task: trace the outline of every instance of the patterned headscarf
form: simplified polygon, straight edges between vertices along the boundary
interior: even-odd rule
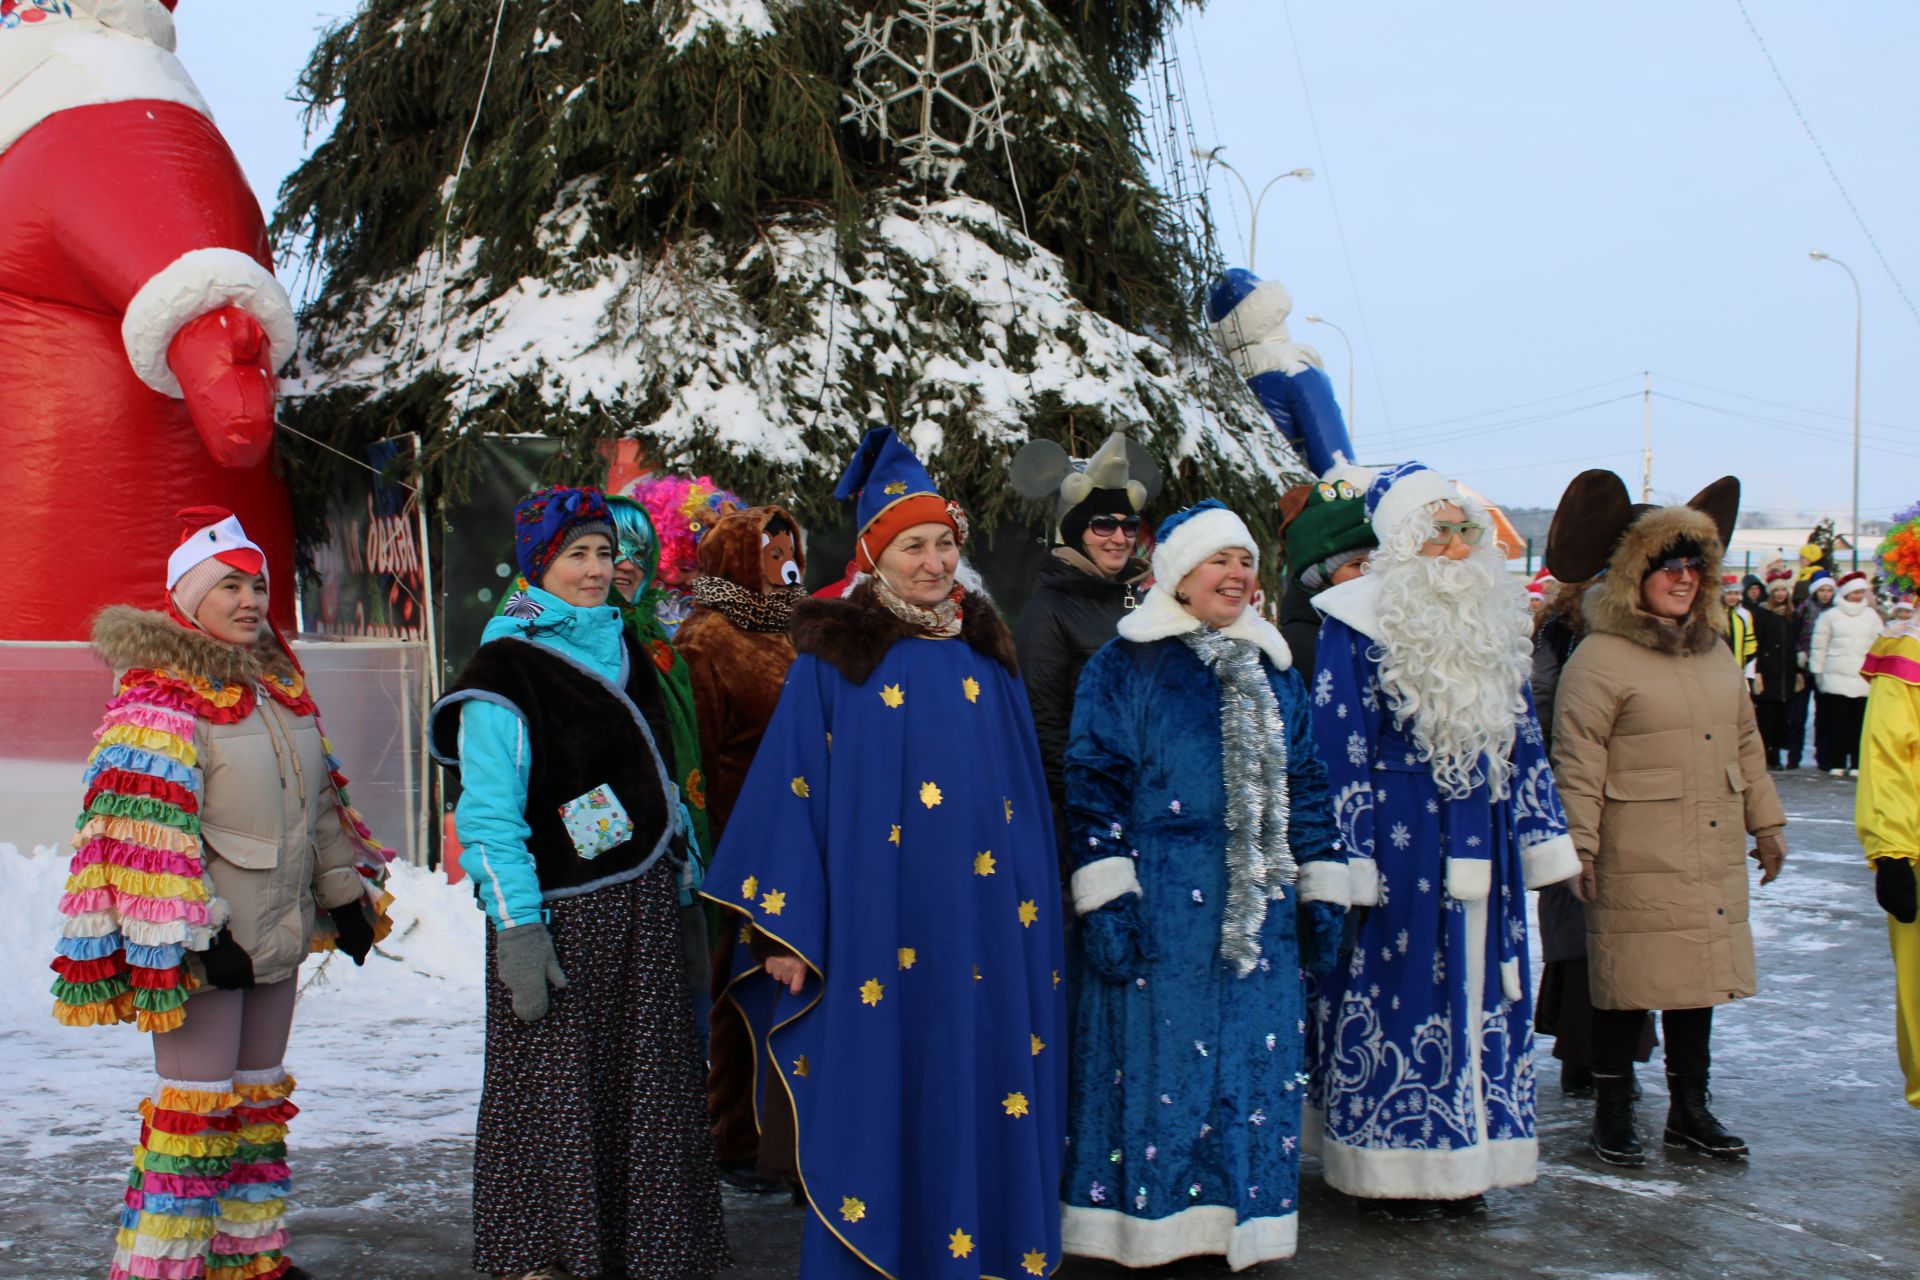
[[[599,490],[558,486],[536,492],[523,500],[515,507],[515,551],[519,567],[532,585],[540,585],[549,566],[574,541],[593,532],[607,537],[610,546],[615,542],[612,521],[605,497]]]

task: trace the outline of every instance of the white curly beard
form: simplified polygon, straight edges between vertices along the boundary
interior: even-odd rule
[[[1485,542],[1463,561],[1417,555],[1431,522],[1431,509],[1391,533],[1373,559],[1372,574],[1379,579],[1379,680],[1398,722],[1410,723],[1414,742],[1445,796],[1462,799],[1484,778],[1497,799],[1508,795],[1512,771],[1510,751],[1525,704],[1522,689],[1531,672],[1530,627],[1520,590],[1505,578],[1498,549]],[[1486,525],[1488,515],[1468,504],[1468,515]]]

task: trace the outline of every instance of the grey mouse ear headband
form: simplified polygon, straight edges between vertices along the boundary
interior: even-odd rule
[[[1125,488],[1134,511],[1139,512],[1163,489],[1163,477],[1157,463],[1141,444],[1118,430],[1110,435],[1083,467],[1077,467],[1062,445],[1050,440],[1032,440],[1016,454],[1010,466],[1010,479],[1017,494],[1037,502],[1056,497],[1060,513],[1080,504],[1095,488]]]

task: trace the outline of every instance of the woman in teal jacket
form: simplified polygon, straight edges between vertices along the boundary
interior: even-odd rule
[[[615,538],[606,502],[599,491],[557,488],[536,493],[516,507],[516,556],[529,584],[490,624],[461,678],[430,713],[435,757],[462,776],[455,816],[463,867],[489,920],[485,1068],[475,1155],[475,1269],[515,1278],[555,1267],[572,1274],[706,1276],[728,1265],[691,997],[685,974],[676,900],[688,845],[673,778],[678,775],[655,664],[627,645],[618,609],[610,604]],[[540,1134],[541,1160],[524,1160],[526,1135]]]

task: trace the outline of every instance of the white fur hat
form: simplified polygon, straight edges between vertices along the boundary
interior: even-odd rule
[[[1392,531],[1416,511],[1436,502],[1451,502],[1464,507],[1466,500],[1454,483],[1419,462],[1406,462],[1380,470],[1373,478],[1365,494],[1370,522],[1384,545]]]
[[[1253,556],[1256,570],[1258,566],[1258,548],[1248,527],[1240,517],[1215,499],[1207,499],[1174,514],[1163,521],[1157,532],[1152,564],[1156,587],[1172,595],[1181,580],[1197,566],[1219,551],[1236,547],[1247,549]]]

